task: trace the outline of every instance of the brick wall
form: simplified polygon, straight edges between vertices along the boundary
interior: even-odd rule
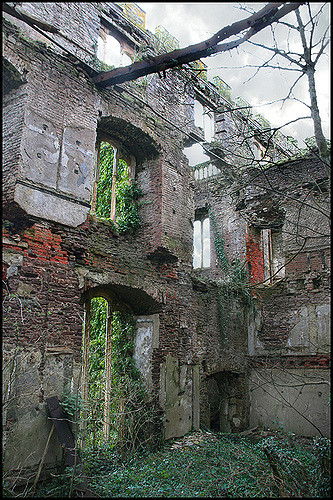
[[[249,227],[246,236],[246,241],[247,261],[251,283],[254,284],[262,282],[265,280],[264,273],[264,265],[262,245],[261,238],[261,233],[259,228]]]
[[[242,378],[242,405],[238,404],[243,427],[246,423],[246,357],[248,346],[248,328],[253,330],[254,355],[262,356],[283,349],[290,339],[289,355],[309,356],[309,364],[326,368],[324,342],[328,302],[328,270],[330,262],[326,237],[326,218],[319,216],[310,219],[304,203],[300,212],[296,197],[299,179],[308,184],[300,190],[301,196],[327,205],[322,193],[312,189],[311,181],[323,179],[323,167],[315,160],[274,167],[269,171],[271,181],[281,192],[272,194],[264,178],[253,180],[251,171],[241,176],[235,168],[220,161],[221,176],[197,182],[194,189],[192,172],[182,151],[192,130],[193,81],[188,86],[192,97],[184,91],[188,82],[181,70],[169,71],[166,79],[155,75],[103,90],[98,90],[89,77],[89,70],[55,48],[32,30],[19,23],[23,36],[9,21],[4,22],[4,55],[26,78],[19,87],[11,89],[5,98],[4,191],[5,195],[3,280],[5,351],[9,361],[18,346],[22,351],[21,370],[34,388],[27,412],[55,392],[60,393],[68,380],[78,381],[82,347],[83,301],[105,289],[140,315],[159,313],[159,345],[152,351],[152,377],[155,396],[159,389],[161,366],[170,354],[181,365],[200,366],[202,422],[209,422],[209,378],[228,372],[230,380]],[[218,289],[228,277],[219,265],[211,226],[211,268],[192,270],[192,234],[195,209],[212,209],[220,235],[224,238],[224,252],[230,263],[237,259],[248,264],[252,285],[263,280],[263,261],[259,227],[279,227],[299,213],[303,227],[309,219],[323,235],[319,241],[313,238],[304,250],[286,264],[287,285],[265,294],[254,293],[261,316],[255,326],[248,307],[237,294],[230,294],[228,310],[222,310]],[[94,179],[95,143],[100,134],[106,134],[137,159],[136,180],[143,193],[139,209],[142,226],[135,234],[118,235],[108,224],[89,215],[91,192]],[[118,19],[115,6],[107,4],[39,4],[23,3],[20,8],[67,33],[69,40],[53,35],[67,49],[87,62],[93,55],[99,27],[99,14],[103,10]],[[320,325],[316,332],[321,348],[311,352],[300,345],[296,326],[316,316]],[[18,436],[19,414],[24,403],[17,386],[18,404],[11,407],[9,435]],[[286,258],[299,248],[299,242],[285,237]],[[133,38],[139,40],[140,31],[133,26]],[[227,319],[223,333],[221,329],[222,312]],[[207,97],[214,98],[213,88],[208,86]],[[287,227],[286,234],[295,234],[295,227]],[[233,128],[229,114],[224,125]],[[34,420],[38,436],[39,417]],[[147,42],[146,35],[142,35],[141,42]],[[290,338],[293,327],[297,334]]]

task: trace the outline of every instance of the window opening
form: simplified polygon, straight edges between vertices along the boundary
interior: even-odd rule
[[[282,248],[283,248],[282,241],[282,234],[281,230],[267,229],[262,229],[261,234],[263,255],[264,277],[265,280],[268,280],[267,283],[271,283],[277,279],[285,277],[284,258]]]
[[[134,319],[131,315],[117,310],[113,310],[111,302],[101,297],[95,297],[85,303],[85,311],[83,335],[83,358],[82,395],[83,404],[80,422],[82,447],[99,445],[104,441],[116,443],[122,442],[127,438],[123,435],[125,423],[121,420],[126,418],[127,412],[131,411],[128,406],[133,400],[129,402],[127,397],[130,392],[134,398],[133,392],[137,387],[138,396],[142,395],[140,383],[140,373],[135,366],[133,358],[135,327]]]
[[[102,62],[108,65],[117,67],[121,67],[126,66],[132,64],[132,60],[124,51],[124,49],[119,41],[109,32],[108,28],[103,26],[100,30],[98,39],[97,52],[97,58]]]
[[[200,143],[196,143],[191,146],[183,149],[183,152],[188,159],[189,161],[189,166],[194,166],[205,162],[210,160],[209,155],[205,154],[203,149]]]
[[[194,269],[201,268],[206,268],[210,267],[210,222],[209,218],[207,214],[203,216],[198,216],[194,222],[193,249],[193,265]]]
[[[214,114],[212,110],[208,107],[204,105],[199,101],[195,99],[194,102],[194,122],[197,127],[201,128],[204,132],[204,138],[206,142],[210,142],[213,138],[214,134]]]
[[[140,221],[138,213],[137,201],[141,192],[134,182],[135,174],[135,158],[122,152],[120,158],[120,151],[118,147],[107,141],[101,141],[97,147],[97,155],[95,177],[91,212],[100,218],[113,221],[116,224],[119,231],[125,231],[128,229],[135,229],[140,226]]]
[[[106,395],[109,391],[108,382],[109,378],[110,366],[109,356],[107,351],[108,347],[109,322],[110,310],[107,300],[101,297],[95,297],[85,304],[85,314],[83,338],[83,375],[82,390],[83,408],[81,418],[82,445],[94,446],[101,442],[107,435],[104,416],[106,409]]]
[[[253,154],[255,159],[260,161],[261,160],[264,158],[266,151],[266,149],[261,144],[254,140],[253,143],[253,149],[252,147]]]

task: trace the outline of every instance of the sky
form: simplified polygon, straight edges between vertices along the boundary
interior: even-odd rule
[[[246,42],[235,49],[202,59],[208,67],[208,79],[212,81],[213,76],[218,75],[231,86],[232,100],[239,96],[254,106],[254,114],[259,113],[269,120],[273,127],[279,127],[301,116],[310,116],[310,109],[299,101],[309,103],[309,97],[307,77],[303,76],[294,89],[294,100],[289,100],[282,106],[281,102],[269,104],[286,96],[299,73],[294,71],[268,68],[263,68],[254,76],[256,69],[247,65],[261,65],[272,54]],[[161,25],[177,38],[181,48],[206,40],[222,28],[250,16],[248,10],[257,12],[267,3],[198,3],[169,3],[136,2],[146,12],[145,27],[154,34],[156,26]],[[320,57],[315,73],[318,103],[325,137],[330,137],[330,51],[326,50],[328,54]],[[283,134],[293,136],[298,142],[299,147],[304,147],[304,138],[314,136],[312,120],[308,119],[297,121],[280,129]],[[301,48],[298,33],[282,25],[276,32],[276,40],[287,50],[286,44],[289,40],[289,50],[296,52]],[[316,31],[319,43],[330,20],[330,4],[328,3],[323,9]],[[271,29],[267,27],[252,38],[254,42],[265,43],[271,46]],[[282,19],[294,26],[297,19],[293,11]],[[312,2],[311,8],[315,14],[324,4],[320,2]],[[306,5],[300,8],[303,22],[307,20]]]

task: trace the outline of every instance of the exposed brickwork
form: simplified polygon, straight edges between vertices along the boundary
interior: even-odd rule
[[[257,356],[253,357],[249,360],[251,368],[274,368],[291,369],[304,368],[313,369],[317,368],[326,369],[331,369],[331,359],[329,355],[297,356],[282,356],[275,357],[270,355],[268,356]]]
[[[235,123],[229,104],[211,82],[191,80],[184,69],[169,70],[165,79],[155,75],[101,90],[90,80],[98,65],[95,54],[101,17],[110,17],[115,30],[119,22],[123,44],[133,53],[151,43],[150,37],[124,17],[118,5],[106,3],[65,4],[24,3],[16,7],[68,34],[67,39],[55,34],[64,51],[21,22],[19,27],[7,16],[4,22],[4,55],[7,68],[16,67],[15,80],[7,72],[4,118],[3,322],[6,360],[14,360],[18,349],[21,356],[14,385],[24,379],[27,386],[33,386],[33,394],[24,411],[35,412],[49,395],[61,394],[65,385],[78,383],[82,357],[82,334],[84,322],[84,303],[94,296],[107,295],[113,307],[126,308],[138,316],[158,315],[158,338],[151,347],[151,366],[152,390],[157,403],[161,394],[162,367],[171,356],[182,370],[198,370],[200,381],[200,423],[206,425],[212,424],[211,407],[220,403],[212,398],[212,387],[227,388],[230,403],[228,423],[237,432],[248,424],[249,409],[248,374],[264,367],[328,369],[328,331],[330,258],[326,212],[328,203],[325,168],[316,157],[273,166],[262,173],[255,168],[246,170],[232,150],[228,152],[228,163],[211,156],[220,174],[196,181],[183,151],[197,137],[203,138],[203,131],[193,124],[194,97],[200,95],[223,113],[217,113],[216,140],[223,141],[211,148],[218,152],[232,145]],[[114,142],[124,155],[132,155],[136,160],[135,180],[142,193],[139,202],[140,229],[133,233],[118,234],[107,221],[98,220],[90,211],[96,164],[96,142],[105,138]],[[210,217],[211,266],[206,269],[192,269],[193,224],[196,210],[214,216],[217,232]],[[264,260],[261,230],[266,228],[282,232],[279,259],[284,259],[284,274],[264,286]],[[19,415],[23,408],[19,388],[15,386],[15,396],[9,406],[7,422],[8,435],[21,432]],[[231,274],[238,262],[248,269],[253,305],[241,294],[245,279],[230,287]],[[229,264],[229,271],[221,263],[221,253]],[[39,464],[38,455],[28,465]],[[223,304],[222,294],[229,299]]]
[[[260,231],[255,228],[250,227],[247,235],[246,233],[246,241],[247,261],[251,282],[253,284],[260,283],[264,281],[264,266],[262,246],[261,239]]]
[[[304,276],[310,272],[322,273],[324,269],[325,270],[331,270],[331,253],[329,248],[324,248],[320,249],[314,250],[307,252],[302,252],[298,253],[295,257],[293,256],[292,260],[286,264],[286,272],[289,277],[295,276],[299,277]]]

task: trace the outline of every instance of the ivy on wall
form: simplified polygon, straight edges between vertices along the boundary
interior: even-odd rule
[[[105,358],[106,336],[107,309],[108,305],[106,300],[101,297],[96,297],[91,300],[91,316],[89,332],[89,375],[88,414],[87,425],[88,437],[88,443],[90,438],[93,445],[99,442],[103,439],[103,422],[105,391]]]
[[[111,396],[110,421],[111,425],[110,440],[107,444],[113,447],[118,445],[122,454],[134,451],[142,442],[147,440],[146,429],[159,418],[154,412],[153,407],[150,403],[139,371],[136,367],[133,358],[136,324],[132,314],[118,311],[112,312],[111,331]],[[91,312],[89,350],[89,391],[87,428],[88,432],[87,441],[88,445],[97,446],[104,442],[103,429],[105,390],[105,359],[106,337],[107,311],[108,305],[105,299],[99,297],[91,299]]]
[[[227,332],[230,316],[231,318],[232,307],[236,300],[240,299],[248,306],[252,305],[253,303],[248,275],[246,265],[246,261],[241,263],[240,259],[234,259],[231,263],[225,252],[225,243],[223,233],[218,230],[214,214],[210,207],[209,212],[210,223],[213,231],[215,248],[219,266],[223,272],[223,281],[218,283],[218,307],[220,327],[221,337],[223,341],[227,340]]]
[[[128,169],[127,163],[123,160],[119,158],[116,180],[116,223],[115,228],[118,232],[123,233],[137,229],[141,224],[138,209],[139,204],[138,200],[142,192],[135,183],[129,184]],[[100,218],[108,221],[112,224],[114,223],[110,218],[112,191],[113,164],[114,152],[112,145],[103,141],[100,145],[99,174],[99,181],[97,187],[96,210],[96,215]]]

